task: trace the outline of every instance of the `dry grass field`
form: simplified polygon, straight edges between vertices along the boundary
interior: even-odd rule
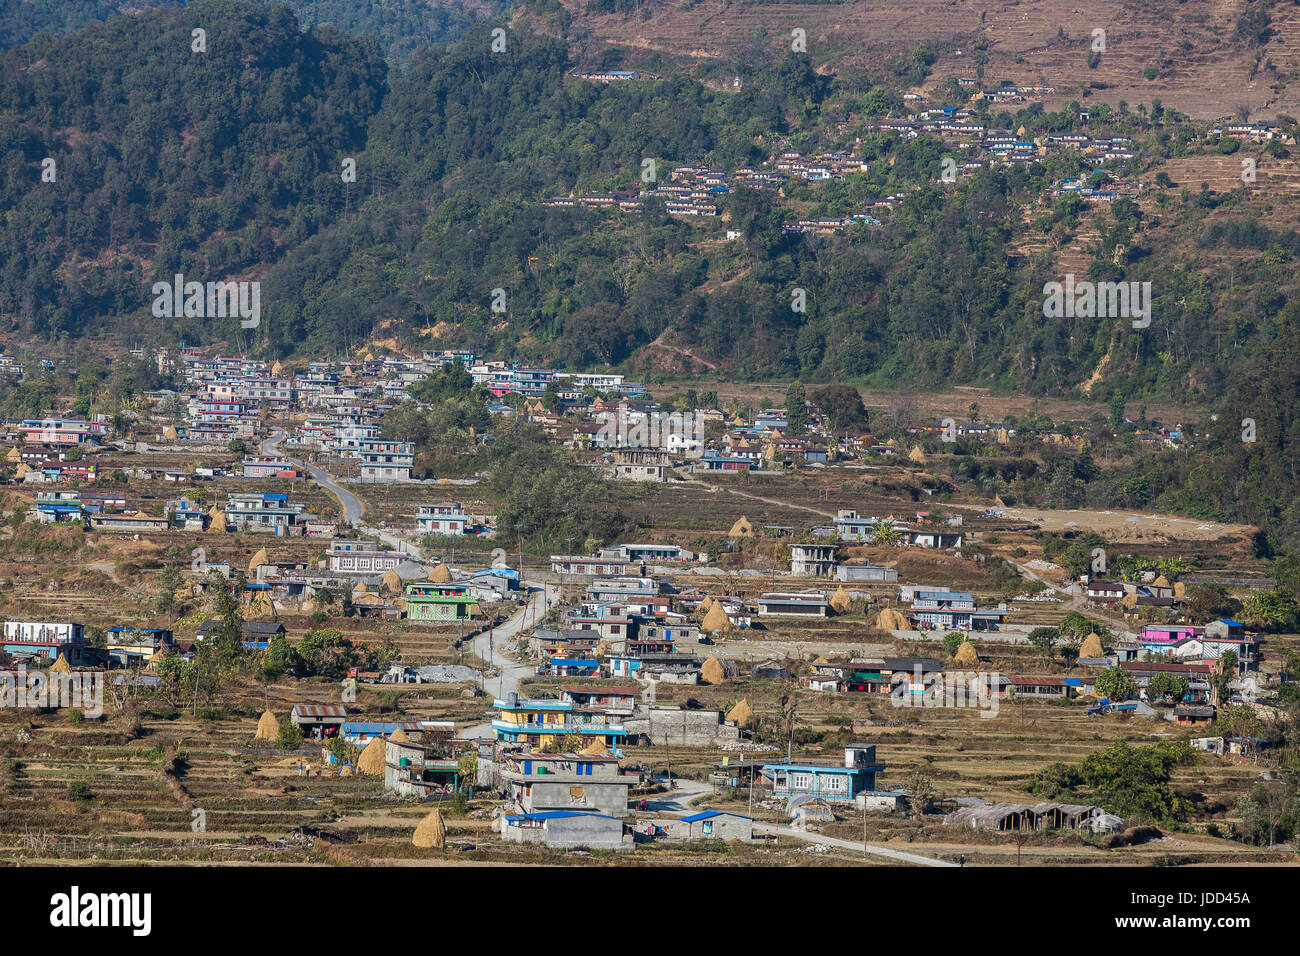
[[[939,85],[947,75],[975,76],[974,52],[981,44],[989,55],[984,77],[991,86],[1007,79],[1021,86],[1052,86],[1059,92],[1043,101],[1052,110],[1068,101],[1149,103],[1154,99],[1200,120],[1247,112],[1258,117],[1300,112],[1300,90],[1294,83],[1300,50],[1300,10],[1279,3],[1270,10],[1274,37],[1258,51],[1234,35],[1239,18],[1252,7],[1246,0],[1146,0],[1107,0],[1082,5],[1066,0],[1014,0],[992,5],[974,0],[909,0],[891,5],[855,0],[835,3],[743,3],[732,0],[671,0],[631,14],[600,14],[589,10],[585,0],[562,0],[572,20],[571,36],[585,37],[579,49],[594,56],[601,44],[616,44],[646,53],[657,53],[688,64],[735,53],[758,38],[769,48],[788,44],[792,29],[806,30],[808,55],[829,69],[862,68],[883,72],[894,59],[923,45],[938,56],[925,86]],[[1094,67],[1088,67],[1095,29],[1106,30],[1106,49]],[[1147,67],[1157,68],[1154,80],[1144,77]]]

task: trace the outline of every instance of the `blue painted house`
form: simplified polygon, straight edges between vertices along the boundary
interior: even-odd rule
[[[775,797],[807,796],[836,801],[852,801],[861,793],[877,790],[876,775],[885,769],[885,765],[876,761],[875,745],[851,744],[846,747],[843,764],[807,761],[769,763],[762,767],[761,774],[769,782]]]

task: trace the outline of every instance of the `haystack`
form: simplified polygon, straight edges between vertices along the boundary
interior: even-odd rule
[[[876,620],[876,627],[883,630],[909,630],[909,624],[905,616],[900,612],[891,608],[886,608],[880,612]]]
[[[909,460],[915,463],[925,464],[926,458],[923,452],[919,446],[915,446],[908,455]]]
[[[841,614],[847,613],[851,608],[852,601],[842,585],[841,585],[831,597],[829,601],[829,605],[836,613]]]
[[[409,737],[399,726],[389,737],[389,739],[395,742],[407,743],[411,742]]]
[[[434,809],[417,827],[413,833],[412,842],[415,847],[444,849],[446,845],[446,828],[440,810]]]
[[[1153,582],[1153,586],[1158,587],[1170,587],[1168,579],[1162,574]]]
[[[1174,596],[1177,598],[1182,599],[1186,597],[1186,586],[1181,580],[1173,585]]]
[[[385,765],[385,738],[381,735],[371,739],[363,749],[357,762],[357,773],[371,775],[383,775]]]
[[[725,716],[726,721],[732,722],[738,727],[743,728],[747,726],[753,715],[752,709],[745,698],[742,698]]]
[[[353,594],[364,594],[368,593],[368,586],[362,581],[358,581],[353,584]]]
[[[725,629],[731,623],[721,603],[716,602],[701,623],[701,629],[708,632],[717,632]]]
[[[609,754],[609,752],[603,737],[596,736],[592,738],[588,744],[580,750],[580,754],[591,756],[601,756]]]
[[[1006,507],[1005,503],[1000,496],[995,496],[994,502],[995,506],[999,507],[1004,508]]]
[[[712,596],[706,596],[699,604],[695,610],[701,619],[709,613],[715,603]]]
[[[164,440],[172,441],[178,439],[178,432],[174,426],[168,426],[163,433]]]
[[[594,646],[592,653],[594,658],[601,659],[607,656],[609,652],[609,647],[608,643],[604,641],[600,641]]]
[[[958,647],[954,655],[954,663],[961,666],[973,666],[978,665],[979,659],[976,647],[974,643],[970,641],[963,641]]]
[[[344,765],[339,771],[339,775],[343,777],[351,777],[355,775],[354,768],[348,765]]]
[[[6,460],[9,462],[21,462],[21,451],[17,446],[13,446],[6,455]]]
[[[255,574],[257,568],[269,563],[269,557],[265,548],[260,548],[253,556],[250,561],[248,568],[248,572],[250,576]]]
[[[272,712],[268,709],[260,716],[255,736],[255,740],[277,741],[279,736],[279,722]]]
[[[1079,654],[1080,658],[1098,658],[1104,656],[1105,652],[1103,644],[1098,634],[1094,632],[1088,635],[1082,643],[1080,647]]]
[[[748,537],[753,535],[753,527],[747,517],[742,514],[732,526],[729,532],[729,536],[734,537]]]
[[[60,655],[50,667],[49,671],[53,673],[62,673],[67,674],[72,672],[71,666],[65,656]]]
[[[209,517],[210,521],[209,526],[206,530],[210,533],[224,533],[225,529],[225,521],[224,512],[218,507],[214,505],[209,511]]]
[[[724,683],[726,679],[724,668],[716,656],[710,656],[704,663],[701,670],[701,682],[708,684],[715,685]]]
[[[429,575],[429,580],[433,583],[449,583],[451,580],[451,574],[449,568],[445,563],[439,563]]]
[[[381,593],[387,593],[391,594],[403,592],[403,584],[401,579],[394,569],[389,569],[384,575],[381,581],[380,588]]]
[[[1134,609],[1137,605],[1137,593],[1134,591],[1126,594],[1121,601],[1121,606],[1130,610]]]

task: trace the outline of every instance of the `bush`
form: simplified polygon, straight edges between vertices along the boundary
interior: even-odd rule
[[[303,745],[304,735],[300,728],[288,720],[280,725],[277,744],[284,749],[295,749]]]
[[[84,781],[74,781],[68,784],[66,792],[67,798],[71,800],[84,801],[89,800],[93,797],[93,793],[88,783]]]
[[[83,722],[85,718],[84,714],[79,708],[71,708],[67,713],[68,721],[73,724],[79,724]]]

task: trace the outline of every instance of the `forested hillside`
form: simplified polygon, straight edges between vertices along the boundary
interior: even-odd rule
[[[270,356],[350,354],[374,339],[411,347],[468,346],[487,356],[581,366],[619,365],[650,378],[662,371],[915,386],[969,382],[1042,394],[1163,395],[1215,404],[1224,428],[1249,415],[1260,424],[1257,444],[1221,439],[1217,452],[1148,479],[1152,504],[1175,500],[1187,509],[1275,521],[1294,497],[1297,426],[1285,396],[1296,394],[1297,312],[1286,306],[1300,242],[1293,230],[1260,225],[1239,196],[1174,183],[1146,207],[1123,199],[1092,215],[1074,197],[1044,201],[1052,181],[1090,172],[1083,160],[1057,156],[1019,167],[988,167],[945,190],[934,183],[945,145],[867,128],[901,106],[896,90],[857,74],[820,75],[806,55],[749,59],[740,90],[674,72],[655,82],[608,84],[575,81],[567,38],[508,31],[494,52],[492,24],[475,25],[455,47],[420,50],[397,72],[374,41],[302,26],[289,8],[239,0],[206,0],[111,20],[63,37],[44,36],[6,53],[0,73],[0,319],[8,339],[39,341],[124,330],[161,343],[232,340],[241,332],[234,320],[152,318],[150,287],[179,273],[202,280],[262,279],[263,322],[246,345]],[[782,193],[736,188],[712,223],[671,217],[657,198],[633,212],[543,207],[543,197],[640,187],[647,160],[662,172],[689,161],[727,167],[759,164],[783,147],[855,150],[868,168],[839,182],[791,184]],[[1059,278],[1056,251],[1074,242],[1090,278],[1153,282],[1153,325],[1138,332],[1125,319],[1044,319],[1043,283]],[[1165,158],[1193,154],[1204,134],[1155,104],[1148,110],[1094,108],[1089,132],[1130,136],[1144,146],[1134,176]],[[820,238],[784,232],[782,222],[798,216],[847,216],[886,196],[897,200],[883,222]],[[1038,104],[1017,114],[988,113],[989,124],[1035,132],[1076,128],[1078,106],[1047,114]],[[193,52],[191,30],[203,22],[208,52]],[[791,309],[794,289],[804,289],[806,310]],[[1075,242],[1087,217],[1097,238]],[[355,182],[340,174],[355,160]],[[505,311],[490,309],[497,288]]]
[[[375,36],[386,56],[397,63],[410,56],[416,49],[457,40],[472,23],[500,13],[511,5],[510,0],[275,0],[290,6],[305,27],[330,26],[356,36]],[[0,5],[0,51],[25,43],[41,32],[56,34],[74,31],[121,14],[172,6],[184,6],[194,0],[23,0]]]

